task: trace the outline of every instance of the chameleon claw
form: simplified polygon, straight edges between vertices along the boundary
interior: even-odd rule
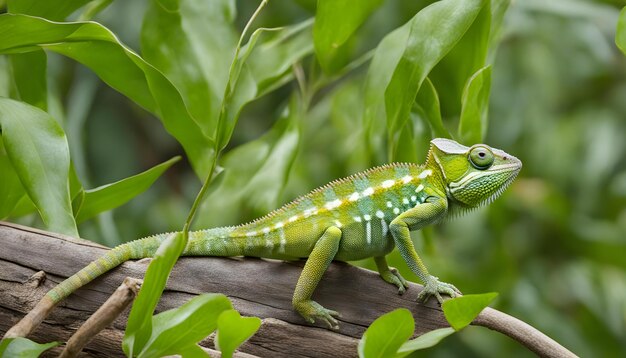
[[[299,312],[308,323],[313,324],[318,320],[326,324],[330,329],[334,330],[338,330],[339,326],[338,322],[336,318],[340,318],[341,316],[337,311],[331,310],[325,308],[315,301],[310,300],[294,305],[295,309]]]
[[[437,277],[431,275],[428,277],[422,290],[419,294],[417,298],[418,302],[426,303],[432,295],[434,296],[441,305],[444,301],[442,295],[440,294],[444,294],[452,298],[456,297],[462,294],[460,292],[454,285],[444,282],[440,282]]]
[[[382,271],[380,274],[381,278],[385,281],[396,286],[398,289],[398,294],[403,295],[409,287],[407,282],[400,274],[396,268],[391,267],[386,271]]]

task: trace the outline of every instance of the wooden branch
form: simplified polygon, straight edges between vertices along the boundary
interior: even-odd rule
[[[324,306],[341,312],[340,330],[336,332],[308,325],[291,309],[291,296],[304,262],[291,263],[250,258],[183,257],[174,267],[157,311],[161,311],[179,306],[197,294],[208,292],[220,292],[227,295],[241,315],[262,317],[263,322],[259,331],[240,348],[239,357],[263,356],[280,357],[356,357],[356,344],[364,331],[374,319],[398,307],[405,307],[412,311],[416,322],[416,334],[422,334],[435,329],[448,326],[438,304],[431,300],[426,305],[414,302],[422,286],[411,283],[406,295],[399,296],[396,289],[380,279],[377,273],[338,262],[331,265],[314,294],[314,298]],[[48,290],[104,253],[107,249],[96,244],[13,224],[0,222],[0,336],[28,312]],[[126,277],[142,278],[150,259],[127,262],[79,290],[54,309],[45,322],[28,337],[38,342],[66,341],[72,334],[115,290]],[[493,309],[489,309],[480,314],[475,323],[509,335],[542,356],[562,357],[575,355],[526,324]],[[88,356],[101,357],[122,356],[121,341],[129,309],[92,340],[82,352]],[[213,349],[211,338],[200,343],[208,349]],[[57,348],[52,354],[59,354],[62,348]]]

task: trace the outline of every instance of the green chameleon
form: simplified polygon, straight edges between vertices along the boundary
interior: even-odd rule
[[[489,203],[502,193],[517,175],[522,166],[520,160],[500,150],[481,144],[467,147],[447,139],[433,139],[425,165],[395,163],[373,168],[346,178],[334,181],[305,195],[259,219],[242,225],[196,231],[189,234],[189,242],[182,255],[187,256],[247,256],[283,259],[308,258],[297,283],[293,297],[293,307],[308,322],[323,321],[331,328],[338,329],[337,312],[327,309],[311,299],[313,292],[332,260],[350,261],[373,257],[383,280],[396,286],[401,294],[408,288],[407,282],[395,269],[388,267],[385,256],[396,247],[410,268],[425,284],[417,299],[424,302],[432,295],[441,303],[443,294],[453,297],[460,293],[453,285],[442,282],[430,274],[415,250],[409,232],[438,222],[448,216]],[[169,234],[160,234],[119,245],[49,291],[38,305],[51,307],[85,284],[127,260],[151,257]]]

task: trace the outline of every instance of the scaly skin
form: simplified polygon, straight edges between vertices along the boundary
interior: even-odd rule
[[[482,144],[468,148],[448,139],[435,139],[431,143],[427,161],[424,165],[397,163],[377,167],[331,183],[312,192],[253,222],[234,227],[217,228],[192,232],[183,256],[249,256],[284,259],[308,258],[296,286],[293,298],[293,307],[310,323],[320,320],[332,328],[337,328],[337,312],[326,309],[310,298],[331,260],[348,261],[374,257],[381,276],[385,281],[396,286],[401,295],[409,286],[395,269],[388,267],[385,256],[396,247],[410,268],[425,284],[417,300],[425,301],[433,295],[441,303],[443,294],[453,297],[460,293],[453,285],[442,282],[430,274],[415,250],[409,235],[411,231],[436,223],[448,215],[455,214],[491,202],[512,182],[521,168],[521,163],[517,158]],[[60,284],[49,292],[46,299],[56,304],[80,287],[126,260],[151,257],[168,234],[160,234],[120,245]]]

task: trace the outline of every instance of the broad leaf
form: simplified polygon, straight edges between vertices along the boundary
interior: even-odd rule
[[[279,205],[278,201],[287,181],[288,176],[296,156],[299,143],[301,139],[299,127],[299,122],[303,120],[299,100],[294,96],[283,114],[270,131],[258,139],[247,143],[236,148],[224,156],[221,164],[224,168],[221,180],[212,193],[208,194],[204,200],[195,227],[210,227],[240,220],[241,216],[240,208],[245,206],[254,208],[258,213],[268,212]],[[228,198],[230,205],[225,205],[217,198]],[[203,214],[220,212],[220,216]]]
[[[105,185],[97,188],[84,191],[84,197],[80,198],[81,202],[81,206],[75,207],[76,222],[80,223],[100,213],[120,206],[146,190],[172,165],[181,159],[179,157],[175,157],[148,170],[136,175],[121,180],[117,182]]]
[[[443,117],[449,117],[458,116],[461,109],[461,100],[464,87],[471,76],[485,65],[489,48],[491,29],[491,0],[483,2],[485,3],[471,25],[454,46],[431,71],[429,77],[436,88],[440,89],[440,99]]]
[[[338,66],[334,66],[333,62],[338,50],[351,36],[356,30],[367,18],[372,12],[382,4],[383,0],[360,0],[357,5],[351,0],[318,0],[313,35],[316,55],[321,66],[326,72],[331,72]]]
[[[198,345],[197,344],[193,344],[183,348],[179,349],[178,352],[183,358],[211,358],[211,356],[202,348]]]
[[[385,36],[376,49],[368,70],[365,84],[364,105],[364,110],[363,114],[365,130],[368,136],[374,133],[384,133],[385,130],[383,118],[386,118],[385,107],[385,90],[390,82],[396,67],[402,56],[404,47],[407,41],[410,29],[410,22]]]
[[[78,233],[72,212],[69,189],[69,168],[70,162],[68,145],[64,132],[55,120],[45,112],[37,108],[24,103],[5,98],[0,98],[0,125],[2,129],[2,139],[5,149],[13,167],[30,198],[35,204],[47,229],[56,232],[78,237]]]
[[[10,216],[16,206],[22,197],[26,196],[26,194],[18,176],[13,167],[8,157],[5,155],[0,154],[0,173],[3,173],[0,176],[0,198],[4,198],[0,202],[0,221]]]
[[[259,29],[252,35],[248,44],[242,48],[241,55],[234,64],[234,69],[228,82],[223,104],[223,109],[220,113],[221,129],[217,136],[219,140],[219,148],[223,149],[229,141],[242,109],[250,101],[282,84],[291,77],[291,71],[292,65],[314,50],[311,41],[311,36],[312,21],[306,21],[296,25],[270,31],[263,29]],[[260,37],[267,35],[267,40],[260,43]]]
[[[358,353],[360,358],[374,358],[378,357],[383,358],[390,357],[394,357],[400,347],[414,332],[414,320],[410,311],[404,308],[400,308],[381,316],[373,322],[365,332],[358,345]]]
[[[190,300],[178,308],[166,311],[152,317],[152,335],[138,357],[156,357],[179,354],[188,347],[197,343],[214,331],[218,325],[218,317],[225,311],[232,309],[232,305],[226,296],[219,294],[203,294]]]
[[[144,58],[164,73],[180,92],[190,112],[207,133],[212,136],[215,132],[222,98],[228,77],[229,66],[233,57],[237,40],[235,29],[232,23],[235,16],[234,0],[193,0],[181,1],[175,0],[167,2],[152,0],[144,17],[141,35],[142,54]]]
[[[85,22],[55,23],[39,18],[22,15],[2,14],[0,18],[0,53],[12,53],[25,51],[40,47],[57,52],[74,59],[92,69],[102,80],[141,106],[157,115],[162,121],[167,131],[179,141],[185,150],[197,174],[203,178],[208,171],[212,153],[212,143],[189,113],[181,96],[172,83],[160,72],[118,41],[115,35],[106,28],[96,22]]]
[[[491,293],[466,295],[447,300],[443,303],[442,307],[445,317],[452,327],[457,331],[469,325],[480,313],[480,312],[492,302],[498,294],[494,292]]]
[[[484,5],[485,0],[442,0],[423,9],[407,24],[409,28],[408,38],[403,47],[403,53],[385,91],[385,110],[387,115],[388,131],[392,134],[402,127],[408,118],[420,86],[432,68],[450,51],[471,25]]]
[[[18,14],[23,14],[41,17],[51,20],[62,21],[69,15],[79,8],[93,0],[47,0],[43,1],[39,0],[7,0],[9,13]]]
[[[491,84],[491,67],[487,66],[482,68],[478,71],[469,79],[462,96],[462,107],[458,130],[460,142],[467,145],[471,145],[482,142],[487,129],[487,117]]]
[[[406,342],[399,348],[397,357],[403,357],[412,353],[418,350],[421,350],[432,347],[439,343],[442,339],[456,332],[452,327],[446,327],[430,331],[414,339],[410,340]]]
[[[22,101],[46,111],[47,109],[47,81],[46,77],[47,71],[47,56],[43,50],[38,50],[26,53],[8,55],[11,61],[12,72],[14,81],[17,91],[18,99]]]
[[[452,138],[450,134],[444,126],[442,119],[439,100],[437,92],[434,86],[430,80],[427,77],[419,90],[416,99],[416,105],[419,115],[429,123],[433,136],[443,138]]]
[[[237,348],[254,334],[259,328],[261,324],[260,318],[256,317],[243,317],[236,311],[232,309],[222,312],[217,321],[218,330],[215,339],[216,348],[220,350],[222,357],[227,358],[232,357],[233,353]]]
[[[187,243],[181,232],[169,234],[159,247],[146,271],[144,282],[130,312],[123,342],[123,349],[127,356],[133,356],[142,351],[145,345],[149,340],[152,335],[152,315],[164,289],[171,270]]]
[[[23,358],[37,357],[45,351],[60,344],[59,342],[52,342],[44,344],[40,344],[23,337],[19,337],[17,338],[3,339],[0,343],[0,357]]]

